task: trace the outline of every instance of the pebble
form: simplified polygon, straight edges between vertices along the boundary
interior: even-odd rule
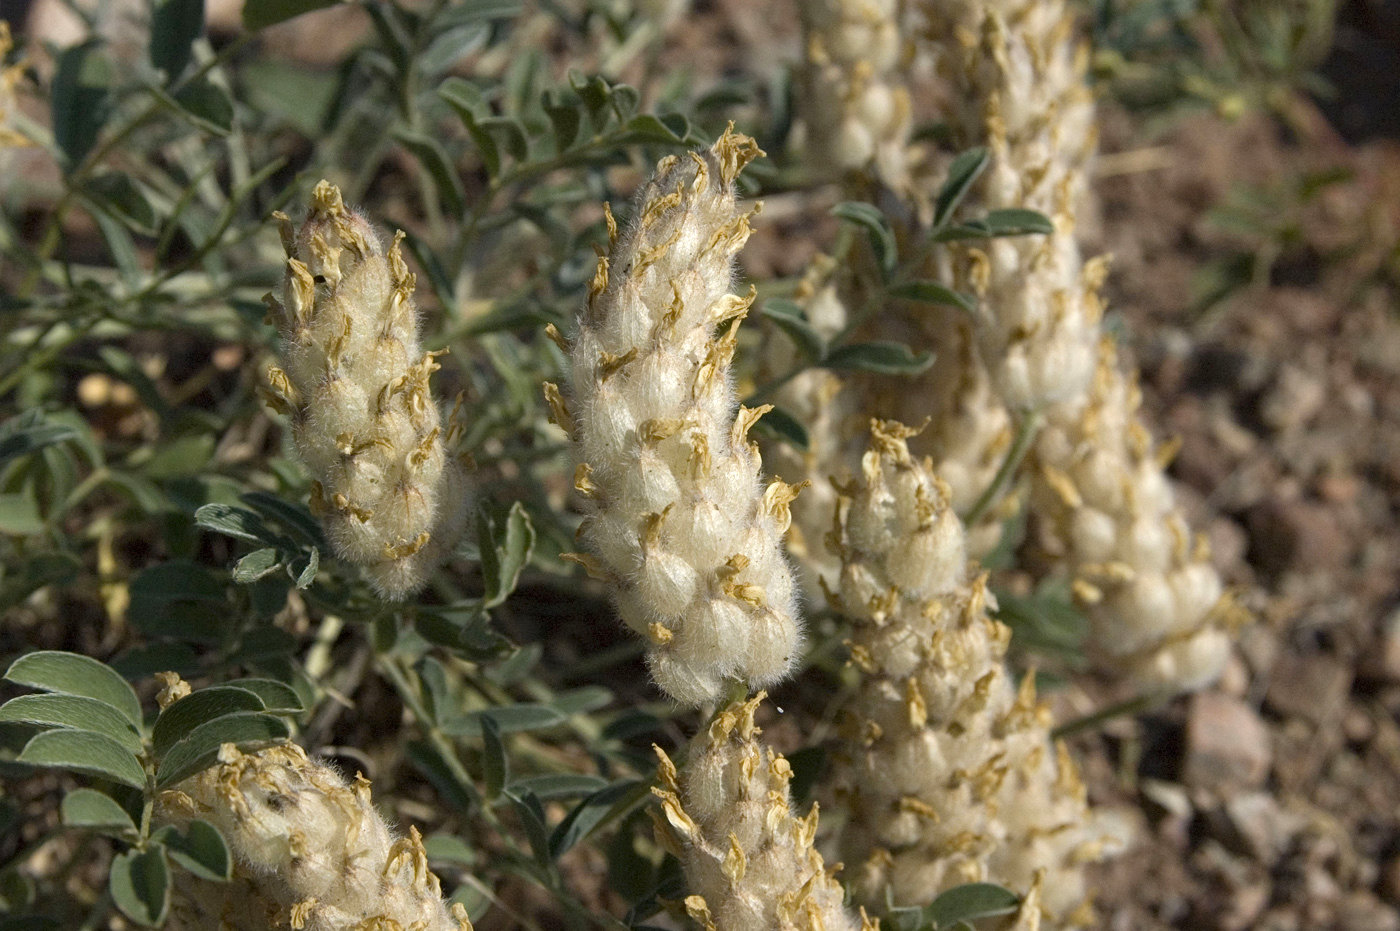
[[[1327,387],[1324,379],[1296,365],[1283,364],[1271,389],[1262,402],[1261,417],[1268,426],[1280,432],[1296,429],[1305,425],[1323,409],[1327,400]]]
[[[1379,884],[1379,891],[1385,900],[1395,906],[1400,906],[1400,855],[1395,855],[1386,860],[1382,866]]]
[[[1290,500],[1275,496],[1267,499],[1248,511],[1247,521],[1251,542],[1251,558],[1263,573],[1280,576],[1292,569],[1311,572],[1340,569],[1350,561],[1354,549],[1353,542],[1344,531],[1333,508],[1308,500]]]
[[[1380,901],[1374,894],[1361,889],[1348,894],[1342,903],[1340,910],[1339,925],[1349,931],[1400,931],[1400,914]]]
[[[1304,656],[1291,652],[1283,652],[1273,666],[1265,701],[1271,710],[1285,717],[1298,717],[1317,725],[1330,725],[1340,722],[1351,687],[1353,674],[1350,667],[1329,655],[1320,653]]]
[[[1186,746],[1183,773],[1185,783],[1195,788],[1218,790],[1235,787],[1251,788],[1260,785],[1268,773],[1272,762],[1272,750],[1268,729],[1253,709],[1237,698],[1213,692],[1202,692],[1191,697],[1186,728]]]
[[[1304,826],[1303,820],[1295,814],[1282,810],[1272,795],[1262,790],[1237,794],[1227,799],[1217,810],[1212,812],[1209,820],[1218,838],[1230,848],[1250,856],[1266,866],[1274,865],[1285,851],[1292,839]]]

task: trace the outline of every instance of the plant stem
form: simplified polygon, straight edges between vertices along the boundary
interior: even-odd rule
[[[978,523],[1001,498],[1007,486],[1015,475],[1028,452],[1043,421],[1043,416],[1039,410],[1026,413],[1022,418],[1012,444],[991,482],[964,517],[964,525],[971,527]]]

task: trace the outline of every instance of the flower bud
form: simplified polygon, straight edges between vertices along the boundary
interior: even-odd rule
[[[287,742],[248,755],[225,743],[215,765],[159,795],[156,815],[161,822],[182,825],[197,817],[217,826],[235,858],[232,884],[216,884],[190,878],[177,882],[169,927],[192,930],[216,927],[246,928],[289,927],[325,931],[357,927],[410,927],[430,931],[470,931],[471,925],[460,905],[447,909],[438,880],[427,868],[427,856],[416,827],[406,837],[396,838],[370,801],[369,782],[360,776],[350,784],[331,768],[309,759],[301,748]]]
[[[323,180],[315,189],[308,218],[297,231],[281,217],[288,258],[281,296],[266,299],[284,342],[282,365],[268,368],[266,390],[270,405],[291,417],[294,443],[314,477],[312,509],[320,514],[332,547],[342,559],[361,566],[380,596],[397,601],[422,587],[430,570],[450,552],[463,531],[469,499],[460,463],[445,449],[439,413],[429,387],[429,376],[439,368],[435,353],[421,351],[413,302],[414,278],[401,257],[401,233],[385,252],[377,232],[362,216],[344,207],[339,190]]]
[[[948,887],[967,881],[992,881],[1024,893],[1035,905],[1022,916],[1029,923],[1039,915],[1056,928],[1083,925],[1086,896],[1082,866],[1101,857],[1111,838],[1101,818],[1089,810],[1072,761],[1050,739],[1049,711],[1035,701],[1033,679],[1017,690],[1004,667],[1010,631],[990,617],[985,577],[970,574],[961,524],[951,510],[948,488],[910,454],[906,440],[915,432],[894,423],[876,421],[861,475],[841,507],[836,544],[844,566],[837,607],[852,619],[852,661],[861,672],[858,696],[842,724],[843,741],[834,761],[838,803],[848,808],[841,853],[854,866],[856,895],[864,902],[909,905],[925,904]],[[851,609],[862,604],[879,604],[879,613]]]
[[[737,327],[752,299],[731,294],[734,256],[748,238],[750,215],[735,206],[734,178],[746,163],[760,153],[752,139],[730,131],[708,151],[664,159],[635,201],[632,221],[601,258],[571,349],[571,401],[560,413],[570,423],[590,510],[581,534],[597,573],[611,583],[622,620],[649,640],[648,664],[656,683],[674,699],[690,706],[717,699],[731,678],[759,688],[785,677],[797,659],[800,636],[796,591],[781,546],[794,489],[782,483],[760,485],[761,462],[746,433],[766,409],[739,408],[729,374]]]
[[[731,704],[720,712],[692,744],[684,771],[679,772],[659,746],[654,748],[660,760],[657,794],[661,811],[652,810],[659,842],[679,857],[692,895],[685,900],[687,913],[709,931],[875,931],[863,911],[857,917],[844,910],[842,887],[832,878],[813,844],[817,826],[817,808],[801,819],[791,811],[789,787],[792,772],[787,760],[759,742],[753,714],[764,697],[762,693],[747,702]]]

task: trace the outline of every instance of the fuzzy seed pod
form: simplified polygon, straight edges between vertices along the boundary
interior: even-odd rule
[[[412,297],[416,280],[402,258],[399,234],[386,253],[376,232],[362,216],[344,207],[339,190],[323,180],[314,191],[309,215],[299,231],[281,216],[283,241],[288,257],[281,299],[268,295],[271,315],[284,339],[282,365],[268,368],[266,390],[269,405],[291,417],[296,448],[314,477],[311,509],[319,515],[338,557],[362,567],[382,597],[398,600],[424,585],[429,571],[449,553],[464,529],[468,500],[461,464],[447,452],[460,427],[450,424],[445,444],[439,412],[429,386],[430,375],[439,368],[435,352],[422,352]]]
[[[832,605],[853,621],[851,657],[861,674],[860,693],[842,723],[842,748],[836,758],[837,798],[849,815],[841,841],[843,858],[855,868],[854,886],[861,901],[882,903],[887,893],[900,905],[923,905],[948,888],[969,881],[994,881],[1024,894],[1035,888],[1042,918],[1050,928],[1083,927],[1090,921],[1081,866],[1101,857],[1109,840],[1105,825],[1090,812],[1076,768],[1063,747],[1049,740],[1049,709],[1036,701],[1032,675],[1015,688],[1003,664],[1011,631],[990,617],[985,576],[970,573],[963,527],[953,511],[946,486],[909,453],[905,440],[914,432],[897,424],[876,422],[862,472],[842,508],[835,540],[844,568]]]
[[[796,591],[781,546],[795,489],[779,481],[760,486],[761,458],[746,433],[766,409],[738,408],[729,372],[738,326],[753,299],[732,294],[733,257],[749,236],[749,214],[737,210],[733,182],[741,167],[760,153],[752,139],[728,131],[709,151],[664,159],[635,202],[632,221],[601,258],[571,349],[571,402],[567,406],[553,384],[546,387],[557,421],[570,429],[580,461],[575,485],[590,505],[580,536],[592,555],[573,557],[611,584],[622,620],[649,640],[648,663],[656,683],[678,702],[694,706],[721,696],[727,679],[738,678],[757,688],[784,678],[797,658],[800,634]]]
[[[658,773],[660,810],[651,809],[659,843],[681,861],[691,894],[685,901],[686,912],[707,931],[875,931],[864,912],[855,917],[844,909],[842,888],[826,870],[821,856],[813,846],[818,817],[815,805],[805,819],[794,816],[790,806],[789,783],[792,773],[787,760],[759,742],[753,714],[764,697],[763,692],[747,702],[730,704],[695,738],[682,773],[659,747],[653,746],[660,760]]]
[[[170,928],[193,931],[216,927],[240,930],[282,927],[312,931],[349,931],[361,928],[397,928],[415,931],[470,931],[471,924],[460,904],[446,908],[437,877],[428,869],[426,853],[416,827],[405,837],[396,838],[371,803],[368,781],[360,775],[350,784],[329,767],[309,759],[298,746],[287,743],[245,755],[228,743],[220,751],[218,764],[159,795],[157,818],[179,826],[197,817],[217,826],[235,857],[234,882],[221,885],[185,877],[172,903]]]
[[[1229,654],[1233,630],[1248,619],[1211,566],[1205,538],[1192,535],[1177,506],[1163,470],[1168,457],[1156,449],[1137,415],[1141,397],[1136,382],[1119,371],[1111,339],[1101,343],[1098,374],[1088,400],[1080,406],[1055,408],[1036,443],[1031,507],[1039,519],[1040,545],[1075,576],[1074,592],[1091,620],[1090,654],[1106,669],[1150,689],[1194,690],[1217,679]]]
[[[809,162],[822,170],[850,171],[873,166],[883,181],[893,187],[903,187],[907,169],[905,162],[912,124],[910,99],[903,75],[908,56],[900,28],[901,0],[810,0],[799,5],[803,30],[805,56],[799,76],[800,122],[795,132]]]

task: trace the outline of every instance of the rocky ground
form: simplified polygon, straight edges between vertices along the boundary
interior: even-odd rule
[[[1103,247],[1115,255],[1112,304],[1144,373],[1146,404],[1160,431],[1182,441],[1173,469],[1197,524],[1210,535],[1217,565],[1244,593],[1260,619],[1241,639],[1235,658],[1219,686],[1136,720],[1115,721],[1100,738],[1080,742],[1099,800],[1139,806],[1143,819],[1140,844],[1102,871],[1100,902],[1106,928],[1400,930],[1400,529],[1400,305],[1396,245],[1400,230],[1400,147],[1388,140],[1349,146],[1311,106],[1299,106],[1290,131],[1263,115],[1232,124],[1205,116],[1181,122],[1148,158],[1104,159],[1136,169],[1100,179]],[[1211,307],[1196,298],[1231,255],[1245,256],[1253,279]],[[1105,151],[1130,152],[1141,145],[1131,118],[1108,112]],[[1261,224],[1231,223],[1226,210],[1253,194]]]

